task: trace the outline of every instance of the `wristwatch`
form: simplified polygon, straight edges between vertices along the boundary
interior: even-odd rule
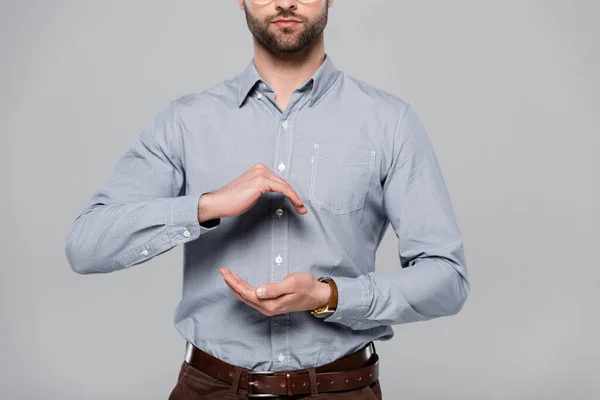
[[[334,281],[331,277],[320,277],[316,280],[330,284],[331,292],[329,303],[327,305],[311,310],[311,314],[317,318],[326,318],[334,313],[336,310],[338,299],[338,295],[337,286]]]

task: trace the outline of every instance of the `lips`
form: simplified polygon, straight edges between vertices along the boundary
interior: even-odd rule
[[[301,21],[294,19],[288,19],[280,18],[278,19],[274,19],[276,20],[272,21],[273,23],[284,22],[293,22],[300,23]]]
[[[299,24],[301,23],[301,21],[293,19],[277,19],[272,22],[272,23],[279,27],[285,28],[294,27]]]

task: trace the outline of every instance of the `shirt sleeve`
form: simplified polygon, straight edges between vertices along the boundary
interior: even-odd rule
[[[323,321],[341,324],[356,330],[367,329],[382,325],[390,325],[421,321],[454,314],[460,311],[470,291],[463,245],[448,191],[431,143],[421,120],[411,105],[407,103],[395,129],[391,166],[382,183],[385,213],[398,239],[398,250],[401,267],[383,272],[373,272],[356,277],[333,277],[338,289],[338,305],[336,311]]]
[[[198,239],[201,234],[220,227],[220,219],[208,221],[201,225],[198,220],[198,206],[201,195],[184,194],[185,173],[181,155],[181,137],[176,114],[176,101],[173,101],[156,115],[154,119],[138,136],[120,158],[113,169],[107,184],[96,192],[73,222],[66,239],[65,255],[74,272],[83,274],[112,272],[142,263],[180,244]]]

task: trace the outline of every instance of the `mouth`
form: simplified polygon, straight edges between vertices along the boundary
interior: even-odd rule
[[[272,21],[272,23],[278,27],[285,28],[294,27],[302,23],[300,21],[296,19],[279,18]]]

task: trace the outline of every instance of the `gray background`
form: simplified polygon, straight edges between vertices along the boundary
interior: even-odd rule
[[[599,328],[598,199],[598,108],[600,98],[599,1],[483,1],[479,0],[429,1],[338,0],[331,10],[325,48],[339,69],[410,101],[424,121],[432,139],[450,191],[464,239],[473,292],[459,315],[421,323],[395,326],[396,337],[376,347],[381,355],[381,381],[385,399],[598,399]],[[70,224],[94,191],[107,180],[110,170],[126,147],[164,104],[183,93],[200,91],[240,72],[252,56],[251,37],[235,0],[126,1],[0,0],[0,110],[2,195],[0,199],[2,223],[0,285],[0,399],[166,399],[175,382],[185,345],[171,323],[180,296],[182,252],[180,247],[129,270],[87,277],[71,272],[64,255],[65,237]],[[397,268],[396,238],[390,228],[378,252],[377,269]]]

